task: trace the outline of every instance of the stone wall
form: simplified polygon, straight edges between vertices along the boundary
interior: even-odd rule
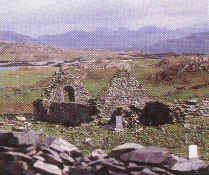
[[[150,101],[145,92],[145,91],[142,86],[135,78],[131,76],[129,72],[125,70],[119,70],[113,77],[110,82],[108,87],[104,90],[100,94],[97,99],[99,105],[101,110],[105,112],[106,114],[110,116],[110,112],[111,112],[113,107],[124,106],[135,105],[135,106],[140,108],[141,109],[145,106],[146,102]]]
[[[89,97],[90,96],[88,90],[86,89],[81,81],[79,76],[70,74],[66,71],[59,70],[61,71],[56,71],[53,76],[49,82],[48,87],[47,87],[42,95],[43,100],[46,105],[46,107],[49,107],[51,103],[64,103],[64,95],[65,87],[67,87],[68,86],[73,88],[74,89],[75,97],[75,101],[73,102],[80,104],[87,104]]]
[[[145,147],[141,145],[133,143],[128,143],[115,147],[108,153],[106,153],[100,149],[95,150],[89,155],[84,155],[82,151],[77,147],[62,139],[50,136],[42,141],[39,140],[42,133],[33,131],[25,132],[4,132],[0,131],[0,174],[5,175],[177,175],[205,175],[209,173],[209,164],[199,159],[187,159],[175,156],[165,149],[149,146]]]
[[[164,59],[162,60],[157,64],[154,66],[164,67],[164,69],[160,71],[156,74],[156,81],[165,80],[172,80],[176,78],[177,77],[179,77],[185,73],[190,73],[201,72],[205,71],[208,72],[209,63],[209,58],[208,56],[202,57],[193,57],[185,59],[186,58],[177,60],[175,64],[172,63],[172,64],[169,62],[173,62],[169,59]]]
[[[87,123],[95,119],[95,115],[99,113],[99,110],[97,110],[96,106],[91,104],[87,105],[72,103],[54,103],[54,102],[50,104],[49,108],[45,108],[42,101],[40,100],[36,100],[33,104],[34,113],[34,117],[36,120],[52,122],[60,123],[69,126],[78,126],[82,123]]]
[[[87,90],[82,83],[79,76],[70,74],[66,71],[59,71],[55,72],[43,94],[41,95],[43,99],[38,99],[33,102],[33,112],[35,119],[45,121],[49,121],[62,123],[73,126],[77,126],[82,122],[92,121],[91,116],[98,112],[93,105],[87,103],[89,102],[90,96]],[[65,103],[65,91],[74,91],[72,92],[66,92],[72,95],[68,97],[68,103]]]

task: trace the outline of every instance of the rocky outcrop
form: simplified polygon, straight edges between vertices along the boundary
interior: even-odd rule
[[[62,139],[51,136],[41,141],[39,137],[43,133],[32,131],[27,132],[13,132],[9,133],[5,132],[0,132],[0,174],[17,175],[93,175],[174,175],[178,174],[183,175],[206,175],[209,170],[209,165],[204,161],[197,159],[187,159],[175,156],[165,149],[150,146],[146,147],[133,143],[127,143],[113,148],[111,152],[107,153],[100,149],[95,150],[89,155],[84,155],[77,147]]]
[[[192,57],[185,59],[186,58],[176,60],[176,63],[174,64],[170,64],[171,60],[167,59],[164,59],[155,65],[156,66],[164,67],[164,70],[159,71],[156,75],[156,81],[169,80],[167,81],[175,79],[176,77],[180,77],[184,73],[204,72],[202,71],[208,72],[208,68],[209,64],[208,65],[209,57],[205,56],[200,56],[198,57]]]
[[[191,115],[203,117],[209,117],[209,102],[208,98],[206,98],[200,101],[199,99],[191,99],[186,101],[178,99],[180,100],[176,101],[178,100],[175,101],[175,105],[182,109],[184,109],[185,116],[186,115]]]

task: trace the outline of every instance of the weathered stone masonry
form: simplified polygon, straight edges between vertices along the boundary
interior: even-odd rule
[[[46,138],[40,142],[39,139],[42,133],[33,131],[25,132],[4,132],[0,131],[0,174],[3,175],[178,175],[206,175],[209,169],[209,165],[205,162],[199,159],[187,159],[173,155],[168,151],[164,149],[149,146],[145,147],[141,145],[133,143],[128,143],[114,147],[109,154],[100,149],[95,150],[89,155],[84,155],[82,151],[77,148],[77,147],[62,139],[51,136]]]

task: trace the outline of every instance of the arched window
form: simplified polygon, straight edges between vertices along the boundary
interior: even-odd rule
[[[66,91],[68,95],[69,101],[71,102],[75,102],[75,91],[73,87],[71,86],[65,86],[64,89],[64,91]]]

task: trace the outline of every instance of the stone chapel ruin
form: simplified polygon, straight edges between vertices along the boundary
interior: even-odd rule
[[[92,104],[89,105],[88,102],[90,96],[87,90],[82,83],[79,78],[68,73],[59,71],[54,74],[48,86],[45,91],[42,95],[42,99],[35,100],[33,104],[34,108],[34,114],[35,118],[39,120],[59,122],[69,125],[75,126],[82,122],[87,122],[92,120],[91,117],[94,113],[98,112]],[[65,92],[67,93],[68,99],[65,99]]]
[[[79,76],[73,75],[67,72],[59,71],[54,74],[48,86],[43,94],[41,99],[36,100],[33,104],[34,108],[34,115],[36,119],[45,121],[58,122],[73,126],[78,125],[83,122],[88,122],[93,120],[97,117],[96,114],[101,113],[104,118],[111,118],[110,122],[115,122],[115,115],[118,110],[120,115],[125,117],[130,122],[129,118],[134,115],[135,119],[131,121],[136,124],[136,121],[140,121],[144,124],[149,125],[156,125],[171,122],[173,118],[182,117],[182,111],[178,114],[172,111],[169,106],[158,102],[154,102],[146,93],[141,84],[132,76],[128,70],[123,69],[117,71],[109,83],[106,89],[103,89],[95,100],[91,99],[88,91],[82,83]]]

